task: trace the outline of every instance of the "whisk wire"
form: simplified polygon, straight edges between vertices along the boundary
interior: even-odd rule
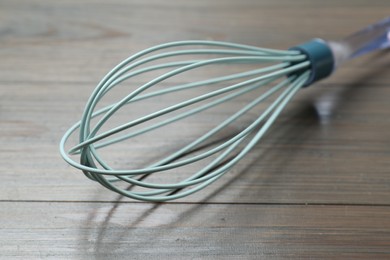
[[[157,190],[150,192],[134,192],[123,190],[118,190],[117,187],[108,182],[98,174],[95,176],[107,186],[123,195],[137,199],[152,201],[164,201],[176,199],[189,195],[211,184],[219,178],[246,155],[266,132],[289,101],[303,85],[309,76],[309,71],[303,74],[292,83],[269,108],[268,110],[273,112],[256,134],[254,138],[231,160],[221,167],[210,173],[205,174],[214,167],[230,154],[244,139],[249,133],[245,134],[240,138],[232,143],[228,149],[208,165],[192,176],[181,182],[174,184],[154,184],[136,180],[136,179],[118,175],[117,178],[134,185]],[[182,192],[164,196],[155,196],[157,195],[174,191],[174,190],[192,186],[199,184],[200,185]],[[264,119],[260,118],[252,124],[257,126]]]
[[[100,81],[88,100],[80,121],[67,130],[60,143],[61,156],[71,165],[81,170],[89,178],[99,183],[108,189],[131,198],[148,201],[166,201],[181,198],[203,189],[221,177],[240,161],[265,135],[287,104],[300,89],[328,76],[343,62],[369,52],[390,47],[389,35],[390,25],[390,16],[339,41],[312,40],[283,51],[225,42],[211,41],[182,41],[158,45],[132,55],[117,65]],[[221,115],[229,115],[221,122],[208,121],[206,125],[212,125],[211,129],[207,130],[196,139],[175,149],[167,155],[156,159],[154,163],[145,163],[146,167],[134,166],[130,169],[118,169],[103,159],[103,149],[124,140],[135,141],[148,137],[161,127],[183,127],[179,120],[213,113],[218,108],[223,110]],[[167,104],[160,110],[151,112],[141,111],[142,115],[107,130],[103,130],[111,118],[119,112],[124,112],[125,107],[135,109],[140,105],[139,101],[154,102],[159,106],[160,97],[169,98],[174,95],[181,100],[174,104]],[[108,93],[128,80],[132,80],[131,85],[138,85],[117,102],[97,109],[100,104],[109,97]],[[200,79],[192,82],[172,84],[172,77],[185,78],[191,70],[206,71],[203,75],[215,73],[215,67],[228,75],[219,74],[207,79]],[[238,111],[229,114],[222,103],[237,99],[236,106],[244,99],[245,103]],[[66,151],[67,140],[79,130],[79,142]],[[240,129],[228,138],[218,138],[228,127]],[[252,112],[257,113],[258,108],[263,111],[249,121],[242,123],[240,118],[251,116]],[[267,107],[263,108],[263,101],[274,98]],[[249,66],[258,66],[254,69],[241,71]],[[228,74],[232,67],[241,70]],[[201,94],[208,87],[212,87],[211,91]],[[144,83],[133,82],[136,77]],[[79,163],[72,159],[79,155]],[[185,165],[190,165],[191,175]],[[157,133],[157,140],[163,135]],[[131,185],[125,189],[122,185]],[[257,91],[264,91],[258,95]]]
[[[103,78],[89,98],[81,121],[85,121],[92,116],[91,115],[97,103],[100,98],[97,98],[102,90],[106,86],[111,84],[115,77],[122,75],[127,71],[148,62],[162,58],[173,56],[177,53],[180,55],[184,55],[185,51],[170,52],[167,54],[163,54],[157,55],[135,62],[131,66],[126,66],[130,63],[141,57],[156,51],[179,46],[181,47],[186,46],[213,46],[224,47],[242,50],[257,51],[256,55],[288,55],[292,56],[292,55],[304,57],[299,51],[293,50],[283,51],[256,47],[239,44],[230,43],[214,41],[215,42],[205,41],[180,41],[176,42],[163,44],[142,51],[126,59],[115,67]],[[80,125],[80,141],[82,141],[82,136],[88,134],[89,130],[88,125]]]
[[[231,86],[216,90],[211,92],[185,101],[161,110],[114,128],[99,135],[95,135],[104,123],[119,109],[135,96],[150,87],[166,78],[173,76],[181,72],[200,66],[211,63],[211,62],[202,62],[202,64],[195,64],[167,73],[148,83],[136,90],[114,105],[96,125],[89,135],[86,140],[81,142],[70,150],[69,153],[73,153],[81,148],[114,134],[149,120],[163,115],[176,110],[210,98],[227,92],[258,81],[283,75],[286,75],[291,72],[296,71],[309,66],[309,62],[303,62],[287,68],[251,79]],[[89,120],[85,121],[89,123]]]
[[[153,201],[164,201],[183,197],[193,193],[209,185],[219,178],[241,159],[255,144],[255,139],[259,139],[275,119],[287,102],[305,81],[309,72],[303,73],[299,77],[291,76],[293,72],[301,71],[308,68],[310,64],[300,52],[294,51],[274,51],[233,44],[205,44],[212,46],[236,48],[243,48],[238,50],[211,49],[201,50],[182,50],[162,53],[143,58],[144,55],[167,48],[183,45],[183,43],[174,43],[153,48],[137,54],[127,59],[116,67],[102,79],[88,101],[81,121],[68,130],[61,142],[61,153],[65,160],[73,166],[82,170],[87,177],[100,183],[107,188],[121,194],[132,198]],[[289,78],[277,84],[209,131],[197,139],[162,159],[144,168],[128,170],[116,170],[104,161],[96,150],[143,134],[214,107],[239,96],[269,84],[283,76],[288,76]],[[231,85],[216,89],[162,109],[118,126],[99,134],[101,127],[121,108],[134,102],[189,89],[240,79],[244,79],[250,77],[254,77]],[[275,63],[268,66],[248,71],[178,85],[147,93],[143,93],[155,85],[181,73],[206,66],[222,64],[255,64],[270,63]],[[252,123],[230,139],[212,148],[187,158],[181,158],[186,154],[191,154],[193,150],[257,105],[286,86],[289,85],[277,99]],[[94,111],[100,101],[108,92],[128,79],[150,72],[171,69],[142,85],[116,103]],[[145,177],[153,173],[167,171],[208,158],[213,155],[218,155],[202,168],[189,177],[177,183],[161,183],[145,182]],[[164,120],[131,132],[127,134],[104,141],[106,138],[130,128],[192,105],[215,97],[219,97],[210,102],[175,115]],[[229,55],[231,56],[205,59],[195,59],[149,65],[145,67],[139,67],[150,63],[174,56],[196,55],[209,55]],[[67,140],[78,128],[80,132],[80,142],[66,153],[64,147]],[[113,184],[117,181],[121,181],[148,190],[144,191],[125,190]],[[260,130],[243,148],[238,148],[258,126]],[[75,162],[67,155],[80,154],[80,163]],[[98,116],[102,116],[95,125],[91,129],[91,120]],[[199,45],[203,42],[186,42],[184,45]],[[230,160],[226,158],[238,149],[240,150]],[[141,175],[141,179],[134,178]]]

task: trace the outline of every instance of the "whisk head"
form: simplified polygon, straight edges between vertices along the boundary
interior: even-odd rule
[[[60,147],[61,155],[69,164],[83,171],[86,176],[111,190],[131,198],[148,201],[165,201],[180,198],[201,190],[221,177],[247,154],[263,136],[292,97],[308,80],[311,75],[310,68],[311,64],[306,55],[298,50],[281,51],[231,43],[203,41],[183,41],[164,44],[144,50],[124,60],[106,75],[97,86],[88,100],[81,120],[69,129],[61,140]],[[68,141],[78,134],[78,143],[72,147]]]

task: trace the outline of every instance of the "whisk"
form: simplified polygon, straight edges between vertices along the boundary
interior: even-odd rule
[[[60,143],[61,156],[71,165],[83,171],[86,176],[115,192],[134,199],[148,201],[166,201],[180,198],[201,190],[221,177],[242,159],[259,141],[270,128],[287,104],[300,89],[328,76],[341,64],[348,60],[372,51],[390,47],[390,16],[339,41],[327,41],[315,39],[287,50],[276,50],[232,43],[213,41],[182,41],[163,44],[142,51],[126,59],[109,72],[99,83],[87,102],[82,118],[66,132]],[[130,169],[116,169],[101,157],[100,151],[107,149],[113,145],[155,133],[158,138],[164,138],[165,130],[158,130],[173,124],[179,124],[175,133],[190,131],[197,125],[186,126],[179,123],[198,114],[208,116],[209,111],[219,106],[226,107],[226,103],[240,98],[245,95],[253,98],[240,108],[200,135],[167,155],[169,148],[162,147],[154,149],[153,154],[161,152],[162,156],[151,163]],[[182,98],[178,102],[147,113],[110,128],[106,123],[112,121],[112,117],[125,108],[130,108],[128,113],[149,110],[158,105],[166,104],[160,100],[162,96]],[[207,75],[217,68],[228,73],[232,66],[246,70],[186,83],[164,83],[178,76],[183,81],[187,72],[204,68],[203,75]],[[126,88],[127,94],[119,97],[119,101],[97,108],[105,96],[116,87],[136,78],[131,84],[139,87]],[[212,139],[219,135],[234,124],[241,124],[240,118],[248,115],[255,107],[263,109],[252,121],[244,120],[238,131],[233,131],[230,137],[210,143]],[[78,130],[78,144],[66,149],[71,136],[75,136]],[[149,143],[134,143],[141,149]],[[208,92],[199,94],[196,90],[205,88]],[[162,181],[167,179],[175,174],[173,181]],[[255,66],[255,69],[247,69],[248,65]],[[183,172],[194,171],[188,176]],[[134,148],[132,154],[139,160],[135,152]],[[158,175],[157,181],[150,177]],[[195,90],[196,95],[187,94]],[[215,115],[210,121],[217,121]]]

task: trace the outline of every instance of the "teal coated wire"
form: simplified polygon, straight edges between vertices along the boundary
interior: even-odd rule
[[[221,177],[242,159],[259,141],[269,129],[287,104],[308,79],[310,75],[310,63],[301,52],[294,50],[281,51],[245,45],[212,41],[183,41],[159,45],[140,52],[123,61],[107,74],[96,87],[87,102],[82,118],[65,133],[60,143],[60,151],[63,158],[71,165],[83,171],[86,176],[113,191],[133,199],[157,202],[177,199],[194,193],[206,187]],[[99,154],[99,150],[119,142],[139,136],[207,110],[233,99],[260,89],[264,89],[263,94],[254,97],[249,103],[198,138],[160,160],[144,168],[134,169],[116,169],[108,164]],[[242,80],[238,83],[230,83],[220,88],[213,88],[210,92],[193,97],[110,129],[102,131],[102,128],[117,111],[126,106],[163,95],[178,95],[182,92],[197,88],[214,85],[235,80]],[[171,86],[161,90],[146,92],[160,83],[194,69],[220,65],[223,64],[243,64],[258,65],[259,68],[224,76]],[[255,120],[229,139],[195,155],[191,155],[192,151],[206,141],[219,133],[249,111],[270,98],[275,99]],[[160,71],[164,71],[158,76],[135,89],[115,103],[96,110],[99,103],[105,95],[125,81],[139,75]],[[144,180],[151,174],[159,174],[207,159],[213,158],[208,164],[182,180],[172,183],[158,183]],[[79,133],[79,143],[70,148],[66,148],[69,138]],[[163,121],[144,126],[142,125],[162,116],[171,116]],[[142,190],[122,188],[118,182],[140,187]],[[178,56],[184,59],[179,61],[165,61]],[[128,133],[116,136],[126,130],[131,130],[135,127],[141,127]],[[180,111],[195,104],[199,105],[186,111]],[[93,119],[98,123],[92,124]]]

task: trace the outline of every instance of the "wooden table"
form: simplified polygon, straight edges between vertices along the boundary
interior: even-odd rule
[[[390,10],[390,2],[386,0],[315,1],[303,0],[183,1],[173,0],[159,1],[125,0],[103,1],[24,1],[2,0],[0,7],[0,259],[7,259],[237,259],[293,258],[390,259],[390,52],[373,54],[350,63],[338,71],[333,77],[299,93],[277,121],[272,131],[247,159],[220,180],[203,191],[186,198],[162,204],[144,203],[121,197],[88,180],[82,173],[66,164],[59,156],[58,143],[66,129],[79,120],[85,103],[95,85],[106,72],[121,60],[134,52],[158,43],[184,39],[214,39],[283,49],[314,37],[336,39],[388,15]]]

